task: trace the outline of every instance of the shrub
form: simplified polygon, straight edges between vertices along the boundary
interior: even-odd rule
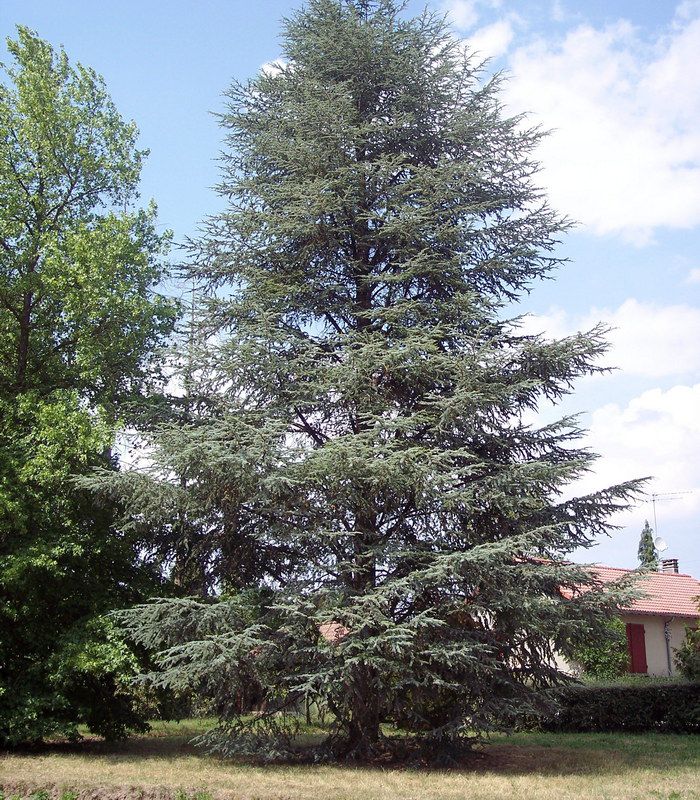
[[[51,736],[65,737],[72,740],[79,739],[78,725],[86,725],[90,731],[110,740],[123,739],[132,731],[145,732],[149,727],[146,721],[149,709],[143,691],[132,685],[132,679],[141,669],[139,660],[109,619],[101,616],[76,624],[61,636],[55,637],[53,654],[43,660],[37,659],[26,668],[21,681],[16,681],[14,686],[0,684],[0,746],[5,747],[38,742]]]
[[[685,639],[681,647],[676,650],[675,658],[676,664],[682,675],[690,681],[700,681],[700,629],[687,628]]]
[[[613,618],[607,623],[608,636],[605,640],[577,647],[572,655],[575,661],[582,667],[584,674],[593,678],[603,680],[613,679],[623,674],[628,666],[628,650],[625,625],[619,618]]]
[[[540,717],[537,727],[550,731],[585,732],[641,732],[700,733],[700,683],[688,684],[654,684],[646,686],[571,686],[548,690],[545,694],[557,705],[557,710],[550,714]]]

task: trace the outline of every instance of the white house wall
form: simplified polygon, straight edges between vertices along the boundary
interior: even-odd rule
[[[677,674],[677,669],[674,658],[675,650],[680,647],[685,637],[686,627],[698,622],[688,618],[673,618],[651,615],[625,615],[621,618],[626,623],[644,624],[647,667],[647,675],[668,676],[669,672],[664,627],[664,620],[669,619],[671,663],[671,674]]]

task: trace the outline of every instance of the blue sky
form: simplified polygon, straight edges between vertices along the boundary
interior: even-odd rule
[[[541,179],[554,206],[580,223],[566,238],[560,252],[572,260],[554,281],[539,285],[517,310],[532,314],[524,325],[556,337],[604,321],[614,329],[606,363],[619,369],[610,375],[582,380],[561,408],[543,411],[543,417],[581,410],[590,446],[601,455],[595,472],[577,488],[583,491],[635,476],[654,475],[650,490],[661,494],[656,510],[659,532],[670,545],[665,555],[679,557],[682,570],[700,574],[700,104],[700,0],[519,0],[410,0],[406,13],[417,13],[426,5],[449,15],[456,35],[510,75],[504,90],[506,106],[553,131],[540,149]],[[245,79],[279,56],[279,20],[300,4],[281,0],[252,3],[239,0],[123,0],[110,4],[84,0],[1,0],[0,31],[3,41],[21,22],[54,44],[64,45],[70,57],[100,71],[121,113],[139,124],[142,145],[152,151],[143,175],[142,197],[157,200],[162,225],[173,229],[177,240],[195,233],[199,219],[220,208],[215,192],[220,135],[214,114],[223,108],[222,93],[233,78]],[[634,567],[638,537],[645,517],[652,519],[652,506],[647,503],[619,518],[620,532],[580,558]]]

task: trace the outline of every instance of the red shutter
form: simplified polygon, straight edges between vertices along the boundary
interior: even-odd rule
[[[629,672],[647,674],[647,668],[644,624],[626,623],[626,629],[629,657]]]

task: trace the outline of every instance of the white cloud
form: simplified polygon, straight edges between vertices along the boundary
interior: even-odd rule
[[[611,347],[604,359],[604,364],[617,368],[621,374],[658,378],[666,376],[694,375],[700,371],[700,308],[683,304],[665,306],[643,303],[631,298],[615,309],[595,308],[583,315],[575,316],[556,308],[545,314],[528,316],[523,323],[523,330],[529,333],[541,332],[552,338],[559,338],[579,330],[588,330],[600,321],[613,329],[608,337]]]
[[[283,59],[278,59],[271,62],[267,62],[261,65],[260,72],[270,77],[274,77],[279,74],[288,66],[288,62]]]
[[[698,15],[700,12],[700,0],[685,0],[679,4],[676,9],[675,15],[677,19],[686,19]]]
[[[564,22],[567,17],[567,13],[563,4],[560,0],[553,0],[551,7],[551,18],[556,22]]]
[[[580,24],[556,41],[539,39],[516,49],[510,61],[512,76],[507,88],[507,100],[514,111],[532,110],[534,119],[554,131],[542,145],[539,155],[545,167],[542,177],[554,205],[599,235],[615,234],[641,245],[649,242],[656,227],[685,228],[700,224],[700,63],[700,3],[684,3],[671,26],[651,42],[624,19],[602,29]]]
[[[482,59],[487,58],[498,58],[506,53],[514,37],[513,22],[511,18],[506,18],[480,28],[467,38],[467,44],[469,49]]]
[[[477,10],[477,4],[476,0],[446,0],[442,5],[443,12],[447,14],[448,18],[455,28],[459,30],[468,30],[475,26],[479,19],[479,14]]]
[[[671,456],[674,460],[681,451],[687,450],[693,454],[692,462],[698,462],[696,470],[700,471],[700,462],[694,457],[700,448],[700,383],[692,386],[678,385],[666,391],[659,388],[650,389],[633,399],[624,408],[615,403],[607,404],[593,413],[590,428],[590,436],[599,447],[606,449],[613,443],[625,451],[634,463],[648,465],[647,474],[658,474],[659,467]],[[662,470],[668,477],[672,476],[679,480],[670,483],[685,482],[685,469],[679,470],[676,463],[670,470],[666,468]],[[641,453],[647,454],[644,458],[638,458]]]
[[[607,404],[593,413],[585,443],[600,456],[591,473],[571,487],[571,494],[580,495],[635,478],[652,477],[646,487],[647,496],[626,512],[618,512],[610,521],[623,529],[614,534],[612,539],[601,539],[593,549],[576,551],[575,558],[583,562],[597,561],[618,566],[633,567],[637,565],[637,546],[644,521],[648,520],[667,541],[670,547],[664,556],[680,558],[681,571],[697,572],[700,565],[697,558],[697,521],[700,514],[700,460],[696,457],[700,444],[700,384],[676,386],[666,391],[656,388],[643,393],[626,404]],[[656,524],[651,499],[652,492],[659,495],[656,504]]]
[[[680,557],[682,569],[697,570],[697,531],[700,512],[700,381],[700,308],[682,304],[665,306],[629,299],[617,307],[594,309],[577,316],[556,308],[547,314],[528,317],[522,329],[557,338],[592,327],[598,320],[616,328],[610,334],[611,347],[603,363],[618,366],[618,389],[631,385],[623,379],[678,381],[675,385],[649,388],[631,399],[606,403],[593,411],[586,423],[588,430],[583,443],[600,456],[591,472],[566,490],[568,496],[583,494],[632,479],[652,476],[646,491],[677,496],[660,498],[657,506],[658,530],[669,542],[668,557]],[[610,539],[603,539],[594,549],[578,551],[575,558],[582,561],[595,560],[620,566],[635,567],[639,534],[646,518],[653,524],[653,508],[647,499],[626,512],[615,515],[610,522],[623,528]],[[547,422],[562,410],[544,408],[539,422]]]
[[[686,279],[686,283],[696,284],[700,284],[700,268],[691,269]]]
[[[665,524],[676,524],[683,520],[692,519],[700,512],[700,460],[696,457],[700,449],[700,384],[690,385],[677,385],[666,391],[656,388],[647,391],[623,405],[612,403],[599,408],[592,415],[586,442],[601,456],[595,467],[595,474],[584,479],[578,489],[591,490],[638,477],[652,476],[652,480],[646,490],[652,492],[678,494],[673,500],[661,500]],[[628,524],[641,523],[653,513],[646,503],[636,510]]]

